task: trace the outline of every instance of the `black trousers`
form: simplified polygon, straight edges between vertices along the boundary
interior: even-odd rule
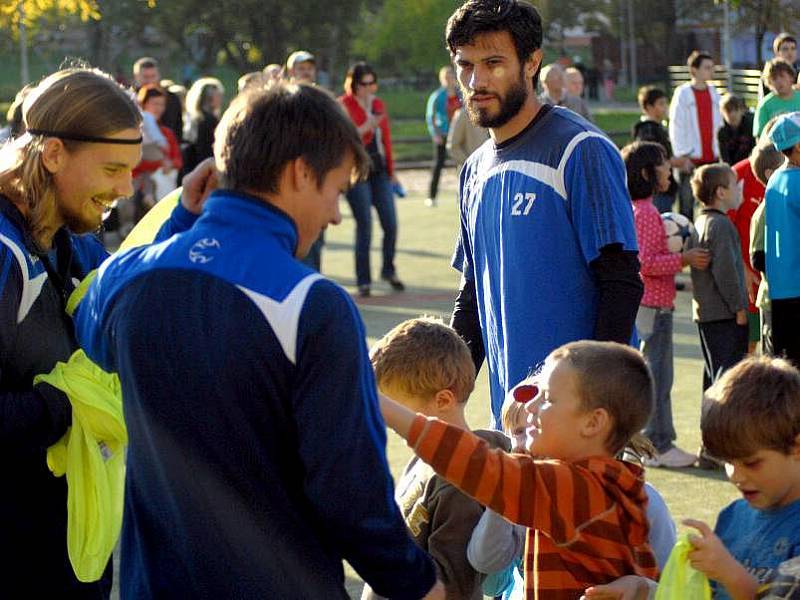
[[[429,198],[436,199],[438,193],[438,189],[441,172],[445,164],[447,156],[446,146],[446,142],[445,140],[440,144],[434,144],[434,161],[432,169],[429,191]]]
[[[784,357],[791,361],[796,367],[800,368],[800,298],[791,298],[787,299],[772,299],[772,339],[774,356]]]
[[[707,390],[712,384],[724,371],[732,367],[747,355],[748,347],[748,325],[738,325],[734,319],[719,321],[698,323],[702,352],[704,360],[703,391]]]

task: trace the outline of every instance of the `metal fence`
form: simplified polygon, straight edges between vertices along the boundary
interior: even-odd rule
[[[755,105],[759,99],[759,90],[761,83],[761,71],[754,69],[733,69],[729,70],[724,66],[715,64],[714,73],[714,78],[711,82],[721,94],[731,92],[743,98],[748,104]],[[688,82],[691,78],[688,66],[668,66],[670,84],[673,89],[679,85]]]

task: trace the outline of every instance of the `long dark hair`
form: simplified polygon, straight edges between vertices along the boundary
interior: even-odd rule
[[[622,149],[621,153],[626,166],[628,187],[629,193],[632,200],[647,198],[655,194],[658,190],[658,179],[655,168],[668,159],[666,152],[660,144],[654,142],[638,141],[627,145]]]

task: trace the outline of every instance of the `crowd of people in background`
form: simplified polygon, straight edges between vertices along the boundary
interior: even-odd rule
[[[22,580],[28,595],[108,599],[114,570],[108,556],[92,582],[76,579],[68,549],[67,483],[51,473],[48,448],[88,418],[72,408],[79,391],[44,376],[81,356],[117,378],[129,438],[121,547],[122,597],[345,597],[342,560],[346,558],[366,582],[362,598],[637,598],[652,592],[678,540],[669,507],[655,487],[644,482],[644,468],[724,468],[743,496],[721,512],[715,528],[690,519],[688,562],[711,580],[716,598],[776,598],[800,561],[800,91],[795,37],[781,33],[763,70],[764,93],[755,107],[715,86],[713,55],[696,49],[686,59],[691,79],[670,92],[651,85],[638,90],[641,116],[621,151],[593,122],[586,96],[594,99],[600,78],[610,98],[616,83],[611,62],[591,74],[581,65],[544,64],[542,19],[525,0],[466,0],[449,18],[444,36],[454,64],[442,67],[425,109],[434,154],[426,205],[435,208],[448,154],[459,168],[459,226],[451,264],[461,275],[449,325],[431,317],[406,320],[366,349],[364,325],[351,295],[321,274],[325,227],[341,223],[340,196],[345,198],[355,221],[354,260],[357,297],[372,295],[372,208],[383,230],[380,276],[396,293],[406,289],[395,264],[399,230],[395,198],[404,196],[392,154],[390,108],[378,95],[378,72],[365,61],[349,66],[338,98],[317,86],[317,59],[306,49],[240,78],[231,103],[220,80],[201,76],[188,89],[162,77],[155,57],[135,61],[131,90],[88,66],[63,69],[20,91],[12,105],[0,157],[0,432],[4,467],[14,484],[2,498],[0,564],[4,582]],[[686,266],[702,358],[701,447],[696,453],[679,447],[672,415],[674,311]],[[123,239],[161,198],[182,184],[180,196],[149,244],[112,255],[94,234],[119,198],[115,227]],[[493,430],[470,430],[464,413],[478,374],[485,366]],[[387,469],[385,424],[406,439],[415,454],[395,488]]]

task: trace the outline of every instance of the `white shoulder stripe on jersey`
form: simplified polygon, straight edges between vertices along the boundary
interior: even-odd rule
[[[34,303],[41,293],[43,287],[47,279],[47,275],[46,271],[31,279],[26,258],[21,248],[13,240],[0,233],[0,241],[9,248],[14,255],[20,267],[22,275],[22,291],[20,303],[17,316],[17,324],[21,323],[26,317]]]
[[[484,182],[496,175],[510,171],[517,172],[537,180],[551,187],[565,199],[567,195],[561,190],[563,183],[559,188],[559,177],[557,171],[553,168],[544,164],[536,162],[524,160],[511,160],[502,163],[489,170],[482,178]]]
[[[565,170],[567,161],[568,161],[578,144],[584,140],[591,137],[597,137],[609,144],[617,153],[618,149],[608,137],[600,133],[592,131],[584,131],[573,137],[565,149],[559,164],[558,171],[560,173],[563,181],[563,174]]]
[[[591,131],[584,131],[572,138],[564,151],[557,169],[538,162],[523,160],[511,160],[497,165],[481,176],[481,183],[484,183],[493,176],[510,171],[517,172],[532,178],[552,188],[562,199],[566,200],[567,195],[564,177],[567,162],[579,143],[590,137],[597,137],[608,143],[617,150],[616,146],[603,134]]]
[[[286,356],[292,364],[296,364],[296,348],[299,317],[311,286],[323,277],[318,273],[309,275],[301,280],[282,302],[278,302],[269,297],[239,285],[237,287],[254,302],[267,320],[271,328],[276,335]]]

